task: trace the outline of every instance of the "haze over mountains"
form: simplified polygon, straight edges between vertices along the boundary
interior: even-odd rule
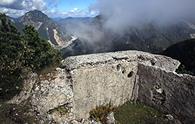
[[[7,124],[43,123],[92,124],[116,124],[114,123],[126,124],[133,123],[138,124],[142,123],[151,124],[155,123],[170,124],[193,124],[195,121],[194,115],[195,107],[195,43],[195,0],[89,0],[63,0],[0,0],[0,122]],[[90,7],[91,10],[87,10],[85,6]],[[73,8],[73,4],[79,7]],[[94,10],[98,12],[98,14],[93,13]],[[151,110],[147,107],[151,106]]]
[[[91,18],[91,21],[85,22],[79,22],[72,24],[70,23],[65,27],[68,33],[72,34],[79,38],[82,42],[78,43],[79,42],[73,42],[75,43],[70,46],[69,45],[70,50],[65,49],[64,52],[72,55],[80,53],[81,54],[103,52],[115,51],[130,50],[138,50],[150,52],[154,53],[158,53],[161,52],[170,46],[178,42],[188,39],[194,38],[195,30],[194,25],[195,27],[194,23],[187,21],[177,21],[176,23],[169,25],[159,25],[155,23],[146,23],[142,24],[139,26],[128,26],[126,30],[119,33],[116,33],[115,31],[107,29],[104,26],[106,20],[103,16],[98,16],[94,18]],[[70,49],[74,51],[71,53]],[[81,48],[84,50],[79,49],[77,48]]]
[[[98,10],[101,15],[92,19],[89,23],[84,22],[78,22],[74,24],[69,24],[66,28],[67,32],[76,35],[83,42],[78,44],[78,42],[71,46],[69,51],[65,50],[64,49],[65,53],[70,53],[70,50],[74,50],[73,51],[72,55],[79,53],[103,52],[134,49],[155,53],[158,53],[164,50],[171,45],[186,39],[194,38],[195,27],[194,24],[195,20],[193,16],[191,16],[195,14],[194,8],[195,0],[190,0],[186,1],[180,0],[144,0],[140,1],[134,0],[106,0],[108,1],[101,0],[97,0],[96,4],[92,8]],[[82,48],[85,47],[83,51],[77,48]]]
[[[106,22],[108,21],[106,17],[101,15],[96,17],[76,18],[71,17],[67,18],[55,19],[50,18],[45,14],[38,10],[34,10],[29,12],[22,16],[18,18],[12,18],[12,19],[16,26],[20,31],[24,28],[24,25],[31,25],[35,27],[38,31],[40,33],[41,37],[49,41],[53,45],[61,49],[64,57],[75,55],[95,53],[104,52],[116,51],[129,50],[138,50],[150,52],[155,53],[159,53],[166,49],[170,46],[178,42],[188,39],[195,38],[195,21],[193,20],[188,21],[184,20],[176,21],[170,25],[160,25],[154,22],[150,22],[143,23],[138,26],[137,25],[133,26],[127,26],[126,29],[120,32],[116,32],[113,30],[104,27]]]

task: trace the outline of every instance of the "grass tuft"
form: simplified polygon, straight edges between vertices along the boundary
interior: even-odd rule
[[[90,119],[94,120],[98,122],[101,122],[102,124],[106,124],[107,118],[106,118],[108,115],[110,113],[116,110],[115,109],[111,104],[109,104],[105,106],[100,106],[95,108],[97,109],[92,109],[94,110],[90,111]]]
[[[148,106],[144,105],[140,103],[139,103],[128,102],[123,105],[117,108],[115,112],[115,118],[117,122],[117,124],[167,124],[168,122],[169,121],[165,120],[163,113],[160,112],[155,109]]]

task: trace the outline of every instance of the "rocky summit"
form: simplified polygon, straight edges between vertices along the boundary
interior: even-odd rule
[[[195,102],[193,98],[195,94],[194,90],[195,77],[188,75],[177,74],[175,71],[180,64],[180,62],[165,56],[136,51],[125,51],[120,52],[101,54],[97,54],[80,56],[70,57],[64,60],[63,60],[61,68],[57,68],[55,71],[45,74],[39,76],[32,73],[26,81],[23,91],[19,95],[14,97],[9,103],[16,104],[27,103],[31,109],[31,113],[35,114],[36,118],[39,122],[43,122],[65,124],[72,124],[95,123],[94,120],[89,119],[91,110],[92,110],[99,106],[105,106],[109,104],[115,107],[121,106],[122,105],[129,101],[138,101],[162,111],[167,114],[167,118],[175,120],[175,123],[181,123],[188,124],[194,122],[194,114],[195,108],[193,103]],[[107,118],[110,120],[106,121],[116,123],[112,111]]]

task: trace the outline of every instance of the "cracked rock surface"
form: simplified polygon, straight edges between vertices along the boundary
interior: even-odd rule
[[[45,75],[40,75],[40,79],[38,83],[33,87],[35,87],[32,92],[31,103],[35,110],[41,114],[50,114],[47,116],[51,119],[53,119],[58,122],[63,121],[70,118],[72,119],[73,118],[71,114],[72,109],[73,95],[72,89],[66,78],[67,75],[64,69],[57,68],[55,72],[49,73]]]
[[[136,51],[124,51],[120,52],[88,55],[70,57],[62,61],[62,68],[58,68],[54,71],[40,76],[29,76],[29,78],[26,82],[30,83],[24,90],[19,97],[15,97],[12,101],[12,103],[19,103],[24,100],[28,99],[33,109],[37,114],[37,115],[52,123],[63,124],[94,124],[99,123],[89,119],[89,112],[99,106],[111,104],[115,106],[123,105],[125,102],[137,100],[170,114],[177,119],[181,119],[182,123],[189,123],[194,122],[195,104],[194,98],[195,78],[189,75],[178,75],[175,71],[180,64],[180,62],[165,56],[156,55],[148,53]],[[109,118],[111,124],[114,119],[112,113]]]

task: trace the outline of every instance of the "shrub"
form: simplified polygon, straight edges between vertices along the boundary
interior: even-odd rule
[[[60,62],[61,58],[60,52],[55,49],[46,41],[41,39],[39,36],[38,32],[31,26],[26,26],[24,30],[23,34],[18,33],[17,29],[13,26],[11,22],[4,14],[0,14],[0,100],[8,100],[20,92],[23,86],[23,82],[25,75],[26,77],[29,71],[38,72],[42,70],[47,67],[53,66],[57,66]]]
[[[104,124],[106,124],[107,119],[106,119],[109,113],[113,112],[115,109],[111,104],[109,104],[105,106],[100,106],[95,109],[91,110],[90,113],[90,119],[92,119],[98,122],[100,122]]]
[[[23,56],[25,52],[25,45],[23,41],[21,40],[20,35],[17,31],[15,27],[11,25],[10,19],[9,21],[4,14],[0,14],[0,59],[0,99],[9,99],[15,95],[16,94],[20,92],[22,85],[22,77],[20,73],[22,72],[23,64]]]
[[[52,47],[47,41],[40,38],[38,32],[33,28],[35,27],[30,26],[26,26],[24,30],[24,34],[22,37],[22,38],[25,42],[26,43],[27,51],[25,55],[25,61],[26,59],[25,66],[31,67],[30,68],[34,71],[39,71],[47,67],[52,65],[53,66],[57,65],[60,63],[61,57],[60,52]]]

